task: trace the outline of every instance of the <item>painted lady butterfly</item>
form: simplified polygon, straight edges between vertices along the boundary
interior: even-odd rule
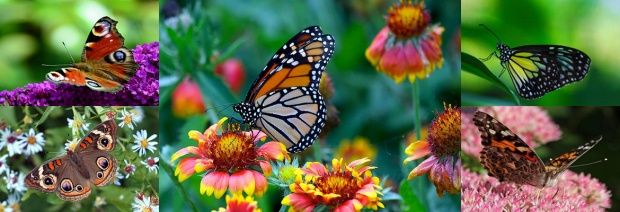
[[[480,160],[482,164],[488,171],[490,176],[498,178],[501,182],[506,181],[521,184],[528,184],[537,187],[551,186],[555,184],[555,179],[573,163],[585,153],[601,141],[601,138],[589,142],[575,149],[550,160],[546,165],[535,152],[520,138],[509,129],[493,117],[483,112],[477,111],[474,116],[473,120],[478,129],[481,133],[482,143],[484,147],[481,153]]]

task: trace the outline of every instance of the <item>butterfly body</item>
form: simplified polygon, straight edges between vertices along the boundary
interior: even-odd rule
[[[133,59],[132,52],[124,46],[124,39],[121,34],[117,31],[116,26],[117,22],[109,17],[103,17],[96,22],[91,31],[86,41],[80,62],[74,63],[72,67],[61,68],[61,70],[49,72],[46,76],[47,79],[55,83],[64,83],[79,86],[86,86],[93,90],[108,92],[115,92],[120,90],[135,74],[136,64]]]
[[[525,142],[509,129],[493,117],[483,112],[479,111],[475,113],[474,122],[481,134],[483,148],[480,158],[481,163],[488,172],[489,175],[498,179],[502,182],[510,182],[518,184],[526,184],[538,187],[545,187],[554,185],[557,178],[560,174],[566,170],[579,158],[599,142],[601,139],[591,141],[573,150],[551,159],[546,165],[535,152]]]
[[[116,171],[118,167],[116,160],[110,153],[115,148],[116,134],[116,125],[113,120],[108,120],[100,124],[85,137],[81,140],[74,150],[68,150],[66,154],[52,159],[33,169],[26,177],[24,181],[27,187],[39,190],[45,192],[52,192],[56,193],[58,197],[64,200],[77,201],[88,197],[92,190],[92,185],[97,186],[103,186],[109,183],[115,176]]]
[[[325,124],[326,116],[326,107],[323,98],[318,89],[321,75],[333,53],[335,41],[331,35],[324,35],[318,26],[312,26],[301,31],[287,42],[283,47],[278,50],[267,64],[257,79],[252,85],[244,101],[236,105],[232,108],[242,116],[244,122],[259,128],[272,138],[285,144],[289,152],[299,152],[310,146],[316,138]]]

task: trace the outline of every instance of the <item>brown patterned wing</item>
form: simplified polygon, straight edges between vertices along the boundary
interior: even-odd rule
[[[548,176],[551,180],[567,169],[578,159],[591,149],[601,141],[602,137],[596,140],[592,140],[587,143],[582,145],[575,149],[566,153],[560,155],[560,156],[553,158],[546,164],[545,168]]]
[[[489,171],[489,175],[495,177],[501,181],[506,181],[521,184],[527,184],[539,187],[543,187],[545,182],[545,167],[542,161],[528,145],[508,128],[491,116],[483,112],[477,111],[474,116],[473,120],[481,134],[482,142],[484,147],[481,153],[480,160],[483,166]]]

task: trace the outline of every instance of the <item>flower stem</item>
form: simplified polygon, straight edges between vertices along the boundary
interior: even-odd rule
[[[194,203],[190,198],[187,193],[184,187],[176,180],[174,175],[173,174],[174,171],[173,170],[171,166],[166,162],[161,162],[161,167],[175,185],[181,192],[180,192],[185,200],[191,207],[193,211],[199,211],[195,204]]]
[[[420,102],[419,83],[413,82],[412,83],[412,95],[414,111],[414,128],[416,137],[416,141],[421,139],[421,131],[420,110]]]

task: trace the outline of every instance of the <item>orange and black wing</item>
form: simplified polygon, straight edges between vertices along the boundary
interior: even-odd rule
[[[507,181],[520,184],[528,184],[536,186],[544,185],[544,164],[532,149],[520,138],[504,125],[491,116],[481,111],[477,111],[474,116],[473,120],[481,134],[483,149],[481,152],[480,160],[483,166],[489,171],[489,175],[497,178],[501,181]]]
[[[253,83],[246,97],[245,102],[254,102],[258,98],[271,92],[294,87],[301,87],[318,88],[321,75],[333,53],[335,41],[331,35],[324,35],[318,26],[312,26],[303,30],[293,37],[280,48],[273,56],[261,72],[259,76]]]

